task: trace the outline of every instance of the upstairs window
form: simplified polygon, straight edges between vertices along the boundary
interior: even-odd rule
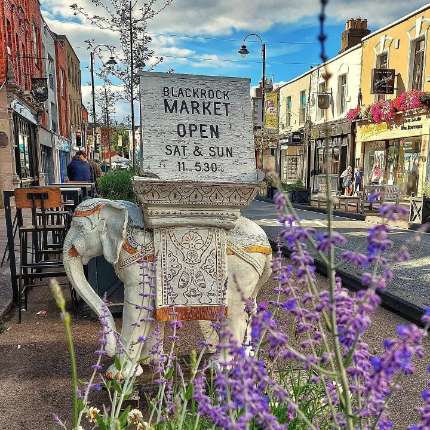
[[[292,126],[291,125],[291,116],[292,100],[291,96],[288,96],[286,100],[286,127]]]
[[[339,76],[338,81],[338,113],[339,115],[343,114],[346,110],[347,85],[347,76],[348,75],[344,74]]]
[[[54,61],[52,57],[48,54],[48,73],[49,87],[53,90],[55,89],[54,78],[55,78],[54,67]]]
[[[326,86],[325,81],[320,83],[319,82],[318,89],[318,93],[321,94],[326,93]],[[323,109],[318,108],[318,115],[319,119],[323,119],[324,117],[325,110]]]
[[[299,124],[303,124],[305,122],[306,104],[306,91],[304,90],[300,92],[300,101],[299,120]]]
[[[425,41],[423,37],[412,42],[411,50],[412,70],[411,88],[417,90],[422,90],[423,82],[424,63]]]

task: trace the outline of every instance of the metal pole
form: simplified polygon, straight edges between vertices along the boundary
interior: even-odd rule
[[[104,90],[105,92],[105,97],[106,117],[107,135],[108,141],[109,161],[109,165],[110,169],[112,168],[111,155],[111,151],[110,132],[110,128],[109,113],[108,98],[107,94],[107,90],[106,85]]]
[[[134,63],[133,46],[133,31],[132,8],[132,1],[130,0],[129,5],[130,11],[129,20],[130,42],[130,80],[131,112],[131,117],[132,139],[132,160],[133,168],[136,168],[135,157],[136,144],[135,139],[135,129],[134,106],[134,88],[133,90],[134,82],[134,66],[133,61]]]
[[[97,144],[96,139],[97,141],[96,132],[96,120],[95,99],[95,95],[94,74],[94,54],[93,50],[90,54],[90,60],[91,58],[90,67],[91,76],[92,96],[92,107],[93,125],[92,129],[93,143],[93,160],[95,157]]]
[[[141,96],[141,92],[140,83],[139,86],[139,99],[140,119],[139,135],[140,139],[140,168],[143,172],[143,143],[142,124],[142,115]]]
[[[261,148],[260,167],[263,168],[263,155],[264,151],[263,149],[265,138],[265,84],[266,76],[265,78],[266,72],[266,44],[262,42],[262,144]]]

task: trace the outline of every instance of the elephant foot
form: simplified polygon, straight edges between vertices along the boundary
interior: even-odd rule
[[[116,349],[117,341],[114,333],[112,332],[110,333],[108,333],[106,337],[106,341],[105,350],[107,355],[112,358],[113,357],[116,355]]]
[[[112,380],[121,381],[132,376],[137,377],[143,374],[143,368],[137,363],[131,363],[127,360],[122,366],[121,370],[118,370],[115,364],[111,364],[105,374],[108,380]]]

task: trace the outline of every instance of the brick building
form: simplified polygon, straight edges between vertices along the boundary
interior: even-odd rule
[[[54,34],[42,19],[39,0],[0,0],[0,192],[20,185],[39,184],[63,181],[72,148],[77,150],[76,143],[85,136],[82,118],[80,63],[66,36]]]
[[[11,188],[22,183],[39,183],[39,173],[37,135],[37,127],[43,107],[31,94],[33,78],[43,78],[44,72],[41,33],[41,26],[42,20],[38,0],[6,0],[0,2],[0,68],[0,173],[0,190]]]

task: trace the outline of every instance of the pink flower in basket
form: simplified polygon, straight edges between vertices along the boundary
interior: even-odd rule
[[[349,110],[346,116],[349,121],[353,121],[359,118],[360,116],[360,107],[358,106],[355,108],[353,108]]]

